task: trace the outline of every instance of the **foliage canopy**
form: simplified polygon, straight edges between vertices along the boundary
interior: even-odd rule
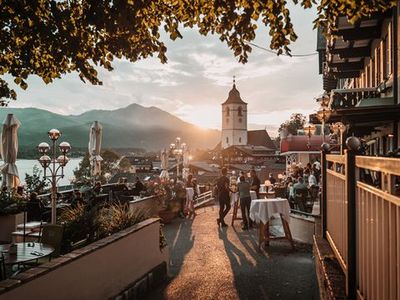
[[[290,54],[289,44],[297,39],[292,23],[287,1],[264,0],[86,0],[0,0],[0,95],[0,99],[16,99],[16,93],[4,79],[4,75],[11,75],[15,83],[23,89],[27,88],[26,78],[33,74],[39,76],[45,83],[49,83],[67,73],[77,72],[82,80],[101,85],[96,68],[101,67],[111,71],[114,57],[127,59],[132,62],[156,55],[163,64],[167,61],[166,53],[167,49],[160,35],[160,30],[164,29],[171,39],[182,38],[180,28],[185,27],[196,28],[202,35],[215,34],[231,49],[240,62],[245,63],[252,49],[248,43],[255,38],[257,26],[261,24],[269,27],[270,47],[280,54],[285,53]],[[333,28],[338,14],[346,15],[352,23],[374,12],[381,12],[395,5],[397,1],[389,0],[291,0],[306,9],[316,5],[318,14],[314,24],[326,28]]]
[[[278,130],[279,133],[285,131],[286,134],[297,135],[297,131],[303,129],[304,126],[306,122],[306,116],[300,113],[295,113],[291,115],[290,119],[281,124]]]

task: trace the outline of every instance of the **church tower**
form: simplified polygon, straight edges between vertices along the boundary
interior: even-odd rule
[[[238,145],[247,145],[247,103],[242,100],[239,91],[236,89],[235,78],[234,76],[233,82],[233,86],[229,93],[228,99],[222,104],[222,129],[221,146],[223,150],[231,146]]]

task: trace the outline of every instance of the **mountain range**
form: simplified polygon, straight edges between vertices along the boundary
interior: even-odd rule
[[[66,139],[74,148],[86,148],[88,144],[90,125],[96,120],[100,122],[103,127],[103,148],[140,148],[150,151],[157,151],[168,146],[178,136],[193,149],[199,148],[203,149],[212,148],[220,141],[220,131],[200,128],[156,107],[144,107],[135,103],[126,107],[114,110],[91,110],[79,115],[63,115],[36,108],[0,108],[0,121],[4,120],[8,113],[12,113],[19,119],[22,124],[18,132],[20,148],[35,147],[42,141],[48,141],[47,132],[52,128],[58,128],[62,133],[61,141]]]

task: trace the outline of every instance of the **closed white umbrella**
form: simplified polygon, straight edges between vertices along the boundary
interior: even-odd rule
[[[190,158],[190,154],[188,149],[185,149],[183,155],[183,166],[182,177],[186,180],[189,174],[189,168]]]
[[[169,179],[168,166],[168,154],[166,150],[164,148],[161,152],[161,157],[160,155],[161,161],[161,166],[162,172],[161,170],[160,178],[163,179],[167,180]]]
[[[18,129],[21,125],[20,121],[12,114],[8,114],[4,121],[0,140],[1,140],[0,149],[1,154],[4,164],[0,168],[0,170],[3,175],[3,180],[2,185],[6,186],[10,189],[15,188],[20,184],[20,181],[16,164],[17,155],[18,151],[18,138],[17,133]]]
[[[89,139],[89,147],[88,145],[89,150],[91,169],[91,175],[94,176],[99,175],[101,172],[101,161],[103,161],[102,157],[100,156],[102,137],[102,128],[101,124],[97,121],[94,121],[90,128]]]

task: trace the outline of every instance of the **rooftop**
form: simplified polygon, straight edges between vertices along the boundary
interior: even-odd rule
[[[248,104],[245,102],[241,99],[239,91],[236,89],[236,85],[234,81],[232,89],[230,90],[229,95],[227,99],[222,105],[229,104]]]

